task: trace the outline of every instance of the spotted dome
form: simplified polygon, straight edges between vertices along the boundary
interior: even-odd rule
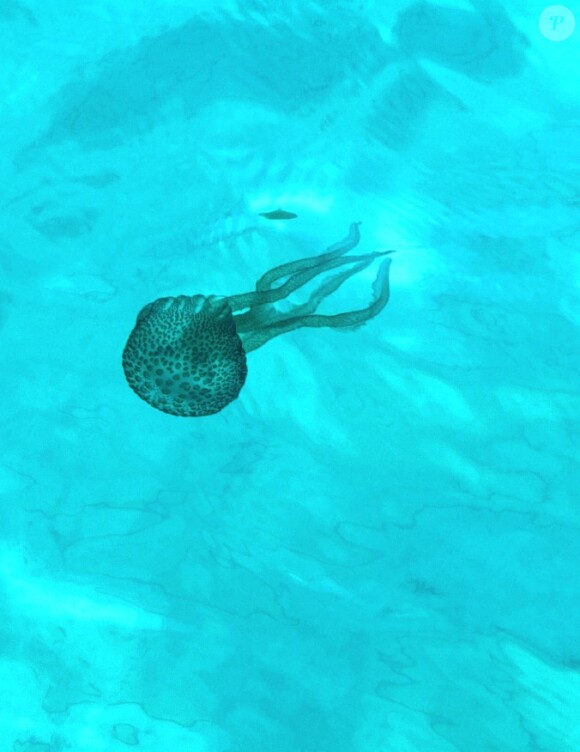
[[[196,295],[161,298],[145,306],[138,315],[136,324],[130,335],[123,353],[123,367],[127,381],[136,394],[158,410],[175,415],[193,417],[217,413],[237,397],[245,381],[247,373],[246,356],[227,299],[215,296]]]

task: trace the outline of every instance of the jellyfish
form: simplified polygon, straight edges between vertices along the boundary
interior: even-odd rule
[[[285,263],[266,272],[257,282],[253,291],[227,297],[215,295],[184,295],[160,298],[146,305],[140,312],[123,352],[122,363],[127,382],[137,395],[156,409],[175,416],[198,417],[217,413],[237,398],[245,382],[247,374],[246,354],[260,347],[273,338],[303,327],[334,327],[344,329],[355,328],[378,315],[387,304],[389,297],[389,271],[391,250],[355,256],[344,256],[360,242],[359,223],[352,223],[347,237],[319,255]],[[320,314],[316,311],[321,302],[340,287],[349,277],[365,269],[376,259],[384,256],[373,285],[373,299],[366,308],[334,314]],[[313,291],[307,301],[283,313],[274,305],[319,275],[337,269],[338,273],[328,277]]]

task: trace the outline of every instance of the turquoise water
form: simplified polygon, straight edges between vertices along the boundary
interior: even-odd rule
[[[0,1],[1,111],[0,315],[2,402],[0,557],[0,752],[108,751],[181,752],[577,752],[580,746],[579,414],[580,187],[577,5],[553,10],[530,2],[187,2],[115,0],[76,3]],[[305,257],[314,278],[294,280],[283,299],[265,304],[253,298],[232,320],[248,348],[275,322],[317,313],[328,316],[364,309],[385,290],[384,259],[391,259],[389,304],[358,327],[297,327],[247,351],[247,376],[236,397],[212,415],[184,418],[157,410],[129,389],[120,359],[140,309],[159,298],[201,295],[227,300],[252,291],[266,271]],[[334,271],[314,258],[346,238],[357,221],[361,239]],[[291,219],[262,216],[280,210],[297,215]]]

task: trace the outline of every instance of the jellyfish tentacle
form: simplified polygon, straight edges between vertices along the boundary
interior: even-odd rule
[[[368,267],[376,257],[375,253],[369,256],[352,266],[332,276],[315,290],[311,294],[308,300],[303,304],[295,306],[292,310],[292,316],[304,316],[313,314],[324,299],[339,289],[346,280],[362,271]]]
[[[388,303],[390,291],[389,284],[389,270],[392,259],[388,258],[381,264],[373,286],[373,299],[367,308],[336,314],[318,314],[295,316],[279,319],[266,326],[257,330],[243,331],[238,331],[246,353],[258,348],[273,338],[302,327],[319,328],[323,327],[344,328],[356,327],[375,317]]]
[[[366,254],[361,256],[341,257],[329,258],[324,264],[308,268],[289,277],[287,281],[278,287],[261,291],[254,291],[231,296],[228,296],[228,301],[233,312],[246,308],[250,308],[279,301],[320,274],[346,264],[354,264],[368,257],[374,258],[377,254]]]
[[[292,318],[309,315],[315,312],[322,301],[338,289],[349,277],[353,276],[366,268],[378,257],[385,254],[374,253],[364,256],[350,257],[358,262],[352,266],[332,276],[311,293],[308,301],[292,308]],[[267,328],[281,321],[288,319],[288,315],[283,313],[277,313],[274,308],[269,307],[263,311],[263,316],[256,308],[245,314],[235,315],[236,328],[239,333],[254,330],[258,321],[259,325]]]
[[[370,304],[365,308],[333,315],[324,315],[316,314],[305,318],[304,326],[315,327],[323,327],[328,326],[336,328],[344,328],[357,327],[378,315],[387,304],[390,296],[389,273],[391,259],[386,259],[380,266],[372,288],[374,297]]]
[[[345,270],[333,276],[311,294],[309,300],[305,303],[292,308],[292,318],[309,315],[315,312],[322,300],[340,287],[347,278],[365,269],[373,260],[367,259],[356,264],[351,268]],[[258,307],[247,313],[235,316],[236,328],[239,334],[255,331],[258,327],[266,329],[288,319],[288,315],[282,312],[278,312],[273,306]]]
[[[316,268],[321,267],[326,261],[343,255],[356,246],[360,240],[359,223],[351,223],[348,236],[342,240],[332,245],[321,255],[314,257],[307,257],[280,265],[268,271],[257,280],[255,290],[260,291],[271,289],[273,283],[287,276],[309,269]]]

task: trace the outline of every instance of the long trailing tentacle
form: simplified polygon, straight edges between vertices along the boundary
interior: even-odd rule
[[[374,317],[387,305],[389,298],[389,270],[392,259],[388,258],[381,264],[373,286],[373,299],[367,308],[331,315],[314,314],[310,315],[295,315],[285,318],[281,318],[257,329],[250,329],[243,331],[237,329],[242,341],[245,351],[249,352],[256,349],[275,337],[301,327],[334,327],[341,328],[358,326]],[[326,283],[330,289],[336,282],[336,278],[341,277],[341,282],[349,276],[345,271]],[[359,260],[362,269],[370,262]],[[323,296],[316,296],[320,298],[314,307],[314,311]],[[353,274],[353,268],[348,271]]]
[[[320,274],[345,265],[351,265],[368,258],[375,258],[377,253],[342,258],[334,256],[328,259],[323,263],[312,266],[313,259],[310,259],[311,266],[290,276],[285,283],[276,288],[250,292],[227,297],[230,307],[233,312],[239,311],[245,308],[255,309],[255,307],[279,301],[307,283]]]
[[[350,224],[349,233],[347,237],[331,246],[321,255],[314,257],[307,257],[280,265],[266,272],[256,283],[256,290],[261,291],[268,290],[272,288],[273,283],[284,277],[312,268],[322,266],[326,261],[343,255],[356,246],[360,240],[360,222]]]
[[[352,257],[353,265],[328,279],[313,291],[305,303],[292,307],[291,318],[306,316],[314,313],[322,301],[329,295],[336,291],[347,279],[368,267],[374,259],[383,254],[375,253],[364,256]],[[281,321],[288,320],[289,313],[280,312],[270,306],[256,306],[246,313],[235,315],[234,319],[238,333],[255,330],[257,324],[266,328]]]

